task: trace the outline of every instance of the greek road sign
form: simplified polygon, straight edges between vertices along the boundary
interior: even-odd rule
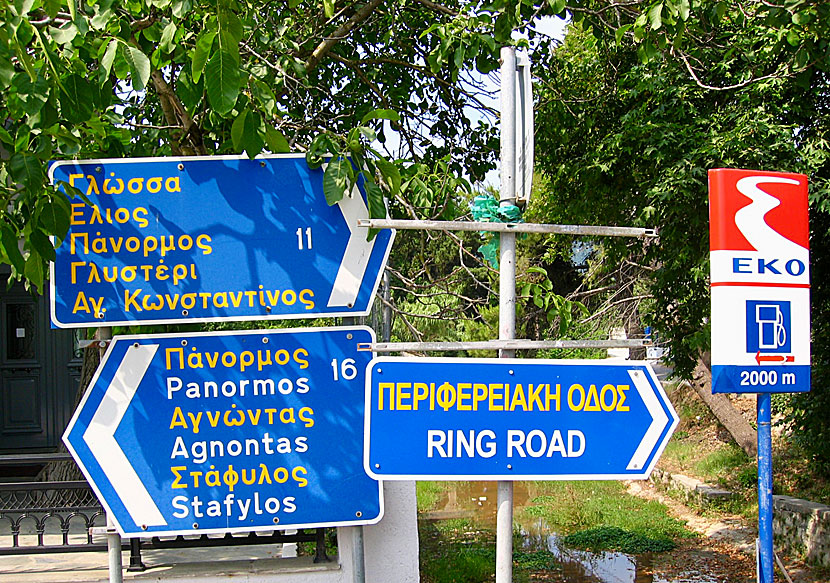
[[[357,343],[374,341],[372,330],[362,327],[125,336],[116,336],[62,438],[123,536],[139,536],[248,531],[374,523],[382,517],[381,485],[366,475],[361,464],[364,375],[371,353],[357,352]]]
[[[715,393],[801,392],[810,391],[810,338],[808,188],[806,175],[729,169],[709,170],[710,208],[710,240],[712,311],[712,388]]]
[[[679,420],[649,365],[640,361],[621,362],[558,360],[419,358],[383,358],[373,359],[368,368],[366,391],[366,445],[364,462],[367,473],[382,479],[491,479],[495,480],[554,479],[631,479],[647,478]]]
[[[358,219],[369,218],[364,196],[357,191],[330,207],[323,193],[323,169],[310,170],[301,154],[254,158],[229,156],[71,161],[57,162],[49,169],[52,182],[72,185],[86,195],[91,203],[71,197],[70,231],[58,247],[51,274],[52,323],[60,328],[101,325],[324,317],[368,314],[395,234],[385,229],[369,242],[366,229],[356,227]]]

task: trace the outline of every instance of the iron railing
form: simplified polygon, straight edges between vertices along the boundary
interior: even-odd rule
[[[63,552],[107,551],[105,537],[93,537],[92,528],[106,526],[105,512],[87,481],[14,481],[0,482],[0,556]],[[197,538],[187,538],[180,536],[173,538],[126,539],[122,543],[123,548],[131,551],[129,570],[136,571],[145,569],[141,559],[141,548],[152,549],[312,542],[316,544],[314,563],[329,561],[326,553],[325,528],[300,530],[290,535],[276,530],[268,535],[251,533],[246,536],[225,535],[221,537],[201,536]],[[0,455],[0,466],[29,466],[57,462],[71,462],[73,457],[69,453]],[[53,537],[59,538],[59,542],[53,541]]]

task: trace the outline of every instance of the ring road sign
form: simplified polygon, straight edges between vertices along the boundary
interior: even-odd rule
[[[382,517],[381,485],[365,474],[362,466],[363,436],[362,432],[364,375],[371,353],[357,351],[357,343],[374,341],[371,329],[356,327],[129,336],[115,337],[63,437],[66,444],[122,535],[139,536],[248,531],[374,523]]]
[[[709,172],[710,202],[710,239],[712,314],[711,324],[712,338],[711,355],[713,392],[804,392],[810,390],[810,335],[808,185],[806,175],[731,169],[716,169]]]
[[[369,242],[366,229],[357,227],[358,219],[369,218],[365,198],[358,190],[329,207],[323,192],[323,169],[310,169],[301,155],[285,155],[253,159],[229,156],[71,161],[56,162],[49,170],[52,183],[70,185],[84,193],[91,204],[86,204],[80,197],[70,198],[70,231],[58,247],[51,272],[52,322],[57,327],[170,323],[185,321],[252,320],[367,315],[395,234],[385,229]]]
[[[496,480],[551,479],[631,479],[647,478],[679,420],[649,365],[643,361],[617,362],[566,360],[387,358],[373,359],[368,368],[366,391],[366,447],[363,461],[368,474],[385,479],[492,479]]]

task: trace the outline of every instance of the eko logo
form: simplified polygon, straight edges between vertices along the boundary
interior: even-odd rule
[[[762,300],[746,300],[746,352],[754,354],[759,352],[776,353],[789,353],[791,349],[791,313],[789,301]]]

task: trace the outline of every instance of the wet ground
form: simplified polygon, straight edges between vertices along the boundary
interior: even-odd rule
[[[615,552],[592,552],[570,549],[562,545],[558,533],[554,532],[539,518],[527,518],[517,509],[529,503],[528,486],[517,481],[514,485],[514,517],[523,535],[523,550],[546,549],[554,555],[562,567],[552,571],[533,571],[530,581],[568,583],[745,583],[755,581],[754,555],[746,540],[753,535],[744,531],[727,534],[718,528],[716,537],[702,532],[700,537],[679,541],[676,550],[658,554],[632,555]],[[495,530],[497,487],[495,482],[461,482],[456,484],[449,483],[449,489],[436,506],[437,510],[421,517],[430,520],[441,520],[466,517],[482,528]],[[707,525],[689,524],[693,530]],[[741,525],[735,525],[735,529],[746,529]],[[805,577],[804,582],[813,580]]]

